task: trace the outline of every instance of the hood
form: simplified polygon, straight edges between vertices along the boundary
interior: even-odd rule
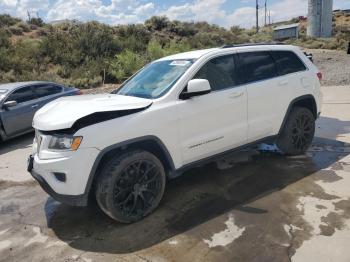
[[[49,103],[36,112],[33,121],[33,128],[44,131],[50,131],[70,128],[79,120],[85,119],[89,116],[93,116],[96,118],[103,119],[102,113],[115,112],[117,113],[130,111],[133,112],[138,109],[141,110],[151,105],[152,101],[148,99],[112,94],[103,94],[99,95],[84,95],[64,97],[55,100]],[[125,115],[127,114],[119,114],[119,116]],[[114,117],[109,117],[109,119],[116,118]],[[103,121],[108,120],[106,117]],[[96,121],[97,123],[102,121]]]

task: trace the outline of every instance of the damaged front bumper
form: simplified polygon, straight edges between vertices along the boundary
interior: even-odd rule
[[[88,202],[88,193],[86,193],[79,195],[69,195],[59,194],[54,191],[43,177],[39,174],[33,170],[33,166],[34,158],[31,154],[28,158],[28,162],[27,169],[28,171],[32,176],[39,184],[47,194],[48,194],[57,201],[66,204],[73,206],[86,206]]]

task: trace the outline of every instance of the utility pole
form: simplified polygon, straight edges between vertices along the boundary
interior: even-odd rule
[[[268,19],[269,17],[269,25],[271,25],[271,10],[269,10]]]
[[[265,19],[264,24],[266,28],[267,22],[267,0],[265,0],[265,7],[264,5],[265,9]]]
[[[259,31],[259,24],[258,17],[259,19],[258,15],[259,17],[258,11],[259,7],[258,2],[258,0],[256,0],[256,33],[260,32]]]

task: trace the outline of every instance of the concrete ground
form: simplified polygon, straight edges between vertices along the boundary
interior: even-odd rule
[[[169,183],[162,204],[153,214],[138,223],[127,225],[116,223],[104,215],[94,205],[88,208],[80,208],[63,205],[50,198],[25,171],[26,159],[31,150],[32,134],[5,143],[0,146],[0,217],[0,261],[206,261],[318,261],[350,262],[350,87],[324,87],[325,101],[321,118],[317,122],[316,136],[312,146],[304,156],[286,157],[273,154],[248,151],[226,157],[219,161],[190,171]]]

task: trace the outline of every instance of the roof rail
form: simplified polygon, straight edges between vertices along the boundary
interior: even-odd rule
[[[230,44],[221,46],[221,48],[227,48],[240,47],[251,46],[255,46],[272,45],[284,45],[284,43],[282,42],[262,42],[258,43],[250,43],[238,44],[234,45],[236,44]]]

